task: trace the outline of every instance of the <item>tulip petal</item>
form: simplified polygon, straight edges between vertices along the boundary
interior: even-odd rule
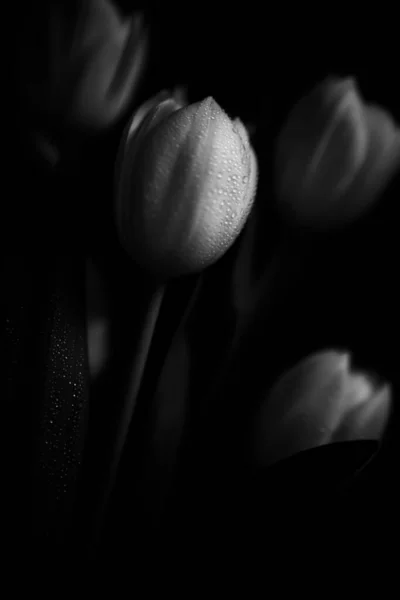
[[[338,102],[330,121],[317,145],[309,162],[306,166],[304,181],[304,193],[314,190],[315,185],[323,193],[324,188],[334,195],[341,193],[350,183],[359,169],[366,156],[368,140],[368,134],[364,123],[365,117],[359,98],[354,88],[350,87]]]
[[[357,405],[344,416],[339,426],[334,433],[332,438],[332,442],[360,440],[375,440],[380,441],[386,429],[389,420],[392,407],[392,400],[390,386],[385,385],[382,389],[367,400]]]
[[[120,237],[124,240],[124,244],[128,249],[130,246],[130,240],[126,238],[125,233],[127,229],[126,224],[130,218],[130,199],[132,195],[131,185],[132,175],[130,165],[134,165],[138,148],[139,148],[143,138],[152,129],[161,122],[168,116],[181,107],[179,103],[164,90],[143,104],[134,114],[127,126],[122,137],[116,162],[115,176],[116,186],[115,215]],[[134,143],[130,143],[133,138],[135,138]]]
[[[324,188],[329,190],[332,182],[324,182],[330,167],[343,169],[346,165],[345,156],[349,151],[348,140],[351,138],[350,155],[353,151],[354,145],[350,133],[354,132],[354,128],[347,129],[351,121],[346,118],[344,107],[356,104],[353,79],[341,81],[329,78],[318,85],[308,94],[298,102],[289,114],[285,125],[278,138],[277,147],[277,167],[278,193],[284,197],[289,194],[302,192],[313,195],[313,190],[318,190],[317,185],[310,186],[312,177],[316,175],[317,166],[324,157],[329,163],[322,170],[321,180]],[[334,147],[335,132],[342,136],[345,129],[344,144],[340,143],[340,148],[344,152],[344,156],[340,156],[329,162],[330,155],[327,149]],[[351,102],[347,101],[350,94]]]
[[[281,208],[289,220],[316,230],[346,225],[368,210],[400,165],[400,132],[394,121],[384,109],[366,104],[355,85],[354,79],[340,80],[329,78],[316,87],[296,105],[289,115],[286,123],[278,137],[276,152],[276,189]]]
[[[126,96],[135,87],[143,69],[148,47],[148,37],[147,30],[143,29],[142,15],[140,14],[132,18],[127,23],[127,35],[123,45],[123,49],[112,81],[108,90],[108,95],[110,99]]]
[[[379,197],[379,193],[385,188],[400,166],[400,129],[388,112],[380,107],[372,105],[364,107],[370,134],[370,145],[367,158],[352,191],[350,200],[352,207],[353,214],[368,210]]]
[[[142,70],[146,52],[147,36],[136,27],[127,22],[120,24],[118,29],[109,37],[103,37],[91,48],[90,53],[85,53],[81,58],[82,70],[74,93],[71,108],[71,116],[87,125],[94,125],[101,124],[106,120],[109,125],[118,117],[123,109],[130,101],[133,89]],[[139,23],[134,21],[133,25]]]
[[[182,107],[174,98],[163,100],[138,119],[134,117],[131,125],[121,143],[116,174],[116,217],[123,244],[131,255],[136,257],[139,264],[156,272],[158,277],[164,278],[169,271],[169,277],[200,271],[220,258],[231,246],[244,226],[254,200],[258,174],[256,156],[250,145],[247,131],[239,119],[232,120],[210,96],[203,101]]]
[[[347,373],[350,359],[349,354],[332,351],[325,351],[310,356],[285,373],[273,387],[261,408],[256,425],[256,454],[264,465],[271,464],[298,452],[327,443],[331,437],[332,423],[338,422],[345,394]]]
[[[179,85],[175,87],[174,87],[172,91],[172,96],[176,101],[176,102],[182,106],[184,106],[188,105],[189,101],[188,100],[188,93],[187,86]]]
[[[264,466],[272,464],[302,451],[334,442],[360,440],[380,440],[388,421],[391,405],[390,387],[386,386],[377,392],[373,381],[367,375],[352,372],[350,368],[350,354],[333,351],[325,351],[309,356],[285,373],[273,387],[260,409],[256,424],[255,450],[257,458]]]

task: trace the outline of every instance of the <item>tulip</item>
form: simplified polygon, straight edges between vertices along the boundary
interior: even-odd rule
[[[320,229],[346,225],[369,209],[400,165],[400,131],[390,114],[380,107],[366,103],[361,96],[353,78],[341,80],[330,77],[318,85],[294,107],[278,137],[276,148],[276,194],[281,210],[289,219],[302,226]]]
[[[133,115],[121,139],[115,170],[115,218],[120,241],[130,255],[144,271],[144,279],[149,285],[147,290],[142,290],[148,301],[140,318],[143,324],[141,334],[137,339],[129,387],[118,417],[118,423],[105,473],[102,497],[95,513],[95,528],[100,534],[108,501],[114,486],[119,463],[132,421],[155,328],[167,283],[170,278],[202,270],[220,258],[234,242],[245,223],[255,197],[257,178],[257,165],[255,155],[250,145],[246,129],[238,119],[232,121],[211,97],[187,107],[182,91],[173,95],[163,92],[141,106]],[[163,504],[164,488],[154,492],[152,487],[149,502],[157,512]],[[157,414],[154,425],[160,436],[154,443],[164,442],[171,424],[159,422]],[[172,447],[167,462],[173,462],[176,448]],[[160,487],[168,487],[168,478]]]
[[[199,271],[217,261],[235,241],[246,221],[255,197],[257,181],[257,162],[245,128],[239,119],[231,120],[211,96],[196,104],[185,105],[181,99],[161,93],[138,110],[132,117],[121,142],[116,171],[116,220],[121,242],[129,253],[141,266],[162,279]]]
[[[389,385],[376,386],[370,377],[363,373],[352,372],[349,354],[332,350],[328,350],[309,356],[284,374],[272,388],[266,400],[262,404],[256,420],[256,457],[265,467],[305,450],[331,443],[358,440],[380,440],[386,429],[391,410],[391,393]]]
[[[41,17],[33,15],[33,25],[28,14],[19,33],[19,80],[24,99],[47,118],[54,119],[60,124],[72,125],[80,129],[94,131],[110,126],[130,105],[145,65],[148,44],[147,33],[143,25],[142,16],[138,13],[127,19],[121,17],[113,5],[107,0],[84,0],[78,5],[68,7],[57,2],[46,2],[40,9],[44,13]],[[46,45],[43,56],[37,42],[37,35],[42,35]],[[43,19],[48,25],[48,32],[41,31]]]

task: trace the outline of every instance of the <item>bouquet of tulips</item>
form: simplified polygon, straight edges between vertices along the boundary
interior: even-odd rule
[[[347,496],[386,440],[393,416],[393,381],[375,365],[366,368],[359,359],[360,342],[350,330],[345,301],[352,305],[353,287],[367,297],[376,282],[364,281],[347,259],[349,247],[364,238],[400,168],[400,129],[388,110],[365,100],[354,75],[343,78],[330,73],[294,104],[277,136],[268,140],[265,123],[246,122],[224,110],[213,97],[189,99],[190,89],[180,86],[136,100],[149,46],[148,33],[140,17],[123,19],[108,1],[84,3],[85,12],[70,38],[57,2],[51,12],[53,53],[46,84],[27,78],[19,93],[28,100],[40,126],[23,123],[31,145],[53,176],[60,172],[69,192],[81,184],[76,196],[88,198],[92,213],[85,230],[105,254],[110,246],[106,236],[115,238],[109,277],[124,264],[115,287],[104,282],[88,243],[84,248],[85,316],[81,337],[87,392],[76,409],[74,397],[63,404],[53,389],[69,394],[55,366],[35,440],[41,467],[36,492],[43,528],[66,531],[60,524],[65,515],[84,514],[72,530],[86,531],[95,550],[135,535],[147,542],[152,553],[154,535],[163,549],[179,528],[185,540],[232,535],[232,518],[254,532],[267,503],[287,505],[284,500],[313,507],[329,495]],[[109,144],[103,166],[112,170],[113,181],[102,230],[96,219],[96,194],[101,195],[101,166],[85,173],[85,149],[100,145]],[[107,311],[112,295],[120,347]],[[65,433],[64,455],[52,440]],[[56,315],[58,352],[60,339],[73,334],[62,332]],[[96,411],[103,410],[103,418],[96,422]],[[59,275],[57,286],[63,286],[66,279]],[[335,303],[339,317],[331,316]]]

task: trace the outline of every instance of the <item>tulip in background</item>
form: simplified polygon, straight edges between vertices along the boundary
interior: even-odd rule
[[[309,226],[317,229],[350,223],[371,206],[400,165],[400,131],[390,114],[383,109],[365,102],[358,91],[355,80],[351,78],[342,80],[331,77],[319,84],[293,108],[277,140],[275,173],[277,200],[286,216],[300,226]]]
[[[40,6],[35,5],[24,13],[22,25],[18,32],[19,84],[25,100],[48,119],[53,117],[59,125],[73,126],[84,130],[95,131],[110,126],[129,107],[143,71],[147,55],[148,37],[141,14],[136,12],[131,18],[122,18],[113,4],[107,0],[83,0],[78,3],[55,2],[46,1]],[[39,49],[44,43],[44,55]]]
[[[220,258],[234,242],[246,222],[255,197],[257,182],[257,161],[245,128],[239,119],[231,120],[211,97],[191,105],[184,105],[181,99],[162,93],[137,111],[127,129],[121,143],[116,173],[116,217],[120,239],[131,256],[144,268],[164,279],[202,270]]]
[[[358,440],[380,440],[385,431],[390,416],[391,404],[391,391],[388,384],[378,388],[367,375],[351,371],[349,354],[331,350],[317,353],[306,358],[284,374],[273,387],[268,396],[262,404],[256,419],[255,430],[256,455],[258,462],[265,467],[305,450],[331,443]]]

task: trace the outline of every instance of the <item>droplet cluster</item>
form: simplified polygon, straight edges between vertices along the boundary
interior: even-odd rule
[[[87,363],[84,329],[71,315],[67,297],[57,292],[52,297],[48,326],[49,330],[48,367],[44,388],[44,396],[41,413],[38,440],[37,502],[42,502],[47,511],[39,511],[42,515],[39,525],[41,536],[48,530],[61,529],[68,523],[65,513],[70,511],[74,502],[78,472],[82,459],[87,403],[86,383]]]
[[[129,244],[131,251],[139,261],[171,275],[200,270],[217,260],[235,240],[246,218],[255,195],[254,159],[246,130],[239,120],[232,121],[211,97],[183,108],[170,114],[142,139],[142,147],[137,149],[139,160],[136,164],[136,172],[132,174],[136,196],[129,195],[124,201],[130,205],[129,217],[124,226],[132,232],[123,236],[136,241]]]
[[[203,189],[203,196],[197,199],[202,218],[199,222],[196,238],[193,242],[193,251],[196,255],[205,265],[213,260],[215,255],[221,255],[231,245],[240,229],[242,221],[248,211],[252,198],[247,192],[250,176],[251,163],[250,154],[250,147],[246,132],[242,124],[238,121],[232,122],[226,114],[212,101],[210,106],[212,113],[210,119],[215,121],[208,130],[207,147],[207,153],[205,158],[208,162]]]

